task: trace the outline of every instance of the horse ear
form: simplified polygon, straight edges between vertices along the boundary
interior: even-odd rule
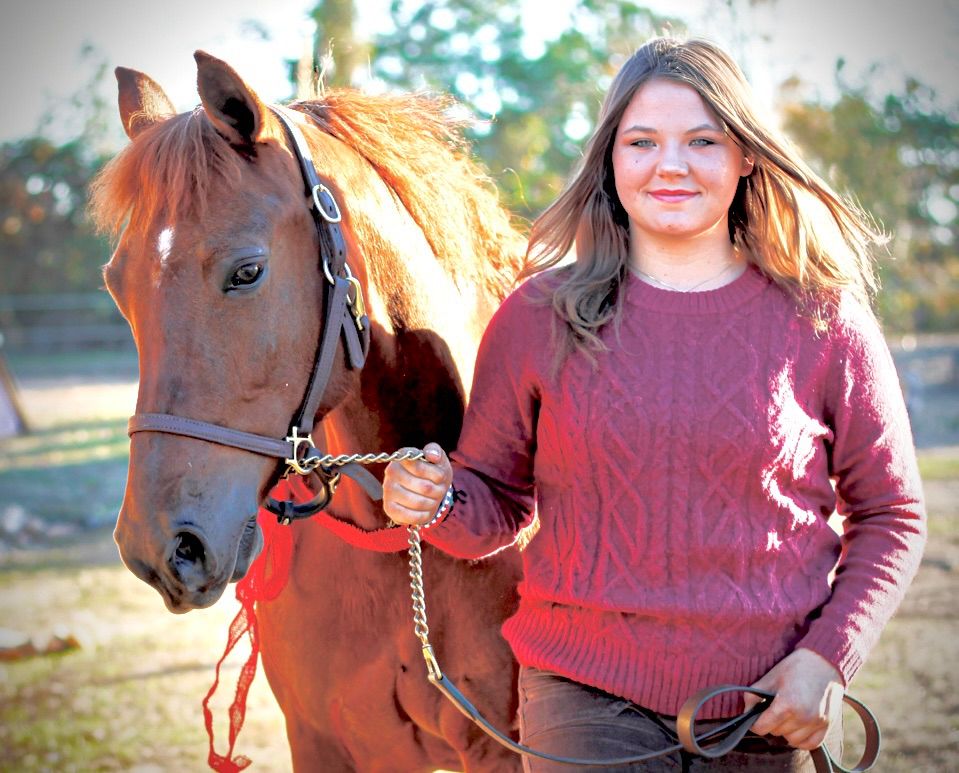
[[[228,64],[198,49],[194,55],[198,67],[197,84],[200,98],[207,115],[218,131],[231,145],[249,149],[256,143],[263,128],[265,108],[256,94]]]
[[[138,71],[118,66],[114,71],[118,84],[118,100],[120,116],[127,135],[133,139],[144,130],[176,114],[176,110],[164,91],[152,78]]]

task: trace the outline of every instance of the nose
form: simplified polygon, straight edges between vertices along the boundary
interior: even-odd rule
[[[688,174],[688,165],[682,154],[681,149],[676,143],[666,143],[663,149],[658,166],[659,173],[664,176],[682,176]]]
[[[204,536],[194,529],[182,528],[172,538],[166,552],[168,565],[173,578],[180,583],[187,592],[195,594],[205,592],[218,575],[215,558]]]

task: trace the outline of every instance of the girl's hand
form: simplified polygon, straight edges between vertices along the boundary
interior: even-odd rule
[[[421,525],[430,521],[437,512],[452,481],[452,468],[447,455],[437,443],[429,443],[423,448],[427,460],[411,460],[393,461],[386,467],[383,483],[384,498],[383,507],[386,514],[394,523],[406,525]]]
[[[811,650],[799,648],[778,663],[752,686],[777,694],[770,705],[756,720],[751,732],[760,735],[776,735],[784,737],[789,744],[797,749],[812,750],[821,745],[832,721],[838,720],[844,689],[841,675],[832,664]],[[747,710],[760,701],[759,696],[745,694],[745,701]]]

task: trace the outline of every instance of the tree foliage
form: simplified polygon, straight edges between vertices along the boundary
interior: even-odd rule
[[[901,330],[959,329],[959,166],[959,122],[955,113],[939,106],[933,91],[912,79],[900,93],[889,93],[874,99],[865,85],[853,86],[842,81],[840,67],[840,97],[833,105],[795,101],[784,108],[784,126],[806,155],[835,186],[857,198],[891,236],[890,255],[880,263],[884,287],[879,299],[881,312],[890,328]]]
[[[85,214],[86,190],[101,161],[89,158],[82,139],[58,145],[39,135],[0,146],[0,252],[4,257],[3,293],[61,292],[67,290],[91,290],[100,287],[100,267],[108,256],[108,245],[94,231]]]
[[[682,22],[657,15],[633,1],[576,0],[566,29],[551,37],[529,29],[520,4],[506,0],[393,0],[389,10],[394,30],[367,43],[355,36],[355,0],[320,0],[311,14],[318,27],[312,54],[291,68],[300,96],[309,96],[314,69],[321,68],[332,37],[333,67],[325,72],[328,85],[346,85],[369,64],[372,74],[393,88],[433,90],[452,94],[475,119],[468,134],[513,213],[533,218],[559,193],[592,128],[602,95],[622,61],[646,38],[666,30],[682,33]],[[860,85],[847,84],[838,68],[839,100],[830,103],[805,101],[787,88],[784,92],[783,126],[814,165],[839,189],[853,194],[892,236],[891,258],[880,261],[884,287],[878,302],[888,328],[902,330],[959,329],[959,113],[943,107],[930,90],[914,80],[893,93],[884,86],[877,97],[878,74]],[[97,289],[109,246],[94,234],[84,214],[86,187],[101,165],[110,127],[117,128],[113,104],[100,97],[109,71],[91,48],[83,56],[94,69],[86,86],[48,115],[35,135],[0,146],[0,250],[5,264],[0,293],[60,292]],[[50,139],[69,124],[76,137],[66,142]]]
[[[109,149],[110,127],[116,124],[115,107],[102,96],[105,82],[111,79],[105,59],[89,46],[82,50],[81,57],[91,69],[88,80],[77,92],[44,115],[34,135],[0,145],[0,254],[5,262],[0,293],[15,294],[95,290],[101,286],[100,267],[109,256],[109,243],[97,235],[86,216],[87,187],[106,159]],[[51,139],[65,134],[73,137],[65,141]]]
[[[521,5],[509,0],[393,0],[390,11],[395,31],[374,41],[373,73],[392,85],[405,88],[426,88],[449,93],[484,121],[470,129],[469,136],[497,182],[508,206],[519,215],[535,216],[557,195],[581,152],[581,143],[591,132],[601,98],[614,73],[639,43],[670,25],[679,29],[680,22],[662,17],[632,2],[579,1],[572,10],[572,25],[553,40],[540,41],[523,30]]]

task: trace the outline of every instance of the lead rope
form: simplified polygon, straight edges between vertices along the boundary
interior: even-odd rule
[[[411,583],[414,634],[420,641],[429,681],[467,717],[498,743],[515,753],[537,757],[572,766],[610,767],[637,764],[685,750],[706,758],[718,758],[733,750],[746,735],[758,716],[772,701],[775,694],[746,686],[722,685],[701,690],[684,703],[677,721],[680,742],[657,751],[626,758],[607,760],[575,759],[552,755],[517,743],[490,724],[454,684],[443,674],[429,641],[424,585],[420,526],[408,525],[410,579]],[[857,713],[866,730],[866,743],[861,759],[853,768],[848,769],[832,758],[824,744],[811,752],[817,773],[864,773],[874,766],[880,750],[880,736],[878,722],[863,703],[845,694],[842,699]],[[763,699],[746,712],[701,735],[695,735],[695,719],[705,702],[726,692],[743,692],[758,695]]]

